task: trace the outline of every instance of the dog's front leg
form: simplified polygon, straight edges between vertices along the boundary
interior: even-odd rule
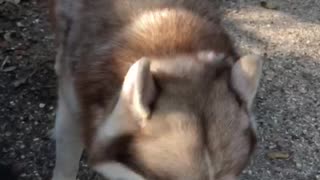
[[[80,135],[80,126],[79,122],[77,118],[70,110],[67,106],[64,99],[60,97],[58,104],[55,126],[56,150],[56,162],[53,174],[52,180],[76,180],[76,178],[79,166],[79,161],[82,155],[83,147]]]

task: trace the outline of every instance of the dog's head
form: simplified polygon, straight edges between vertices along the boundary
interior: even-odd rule
[[[201,52],[194,55],[188,55],[176,57],[171,57],[167,59],[143,58],[132,65],[126,76],[116,104],[112,112],[98,128],[90,153],[90,159],[94,168],[104,176],[113,179],[125,179],[136,180],[140,179],[165,180],[234,180],[246,166],[254,149],[256,141],[255,126],[252,120],[250,110],[260,78],[262,63],[257,56],[245,56],[234,62],[223,55],[212,52]]]

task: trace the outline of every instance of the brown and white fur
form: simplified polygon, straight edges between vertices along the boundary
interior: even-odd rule
[[[229,37],[221,26],[213,3],[209,0],[58,0],[53,3],[54,18],[57,35],[57,45],[56,70],[59,80],[59,97],[55,128],[56,146],[56,163],[52,180],[76,180],[79,160],[84,147],[88,154],[91,167],[108,179],[144,180],[235,180],[247,164],[254,150],[256,140],[255,127],[250,108],[254,99],[260,78],[262,63],[259,57],[253,55],[239,56],[236,52]]]

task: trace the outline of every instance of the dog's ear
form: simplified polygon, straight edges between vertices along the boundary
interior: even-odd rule
[[[232,84],[236,91],[240,94],[244,101],[246,101],[249,107],[251,107],[254,98],[258,87],[261,75],[262,69],[262,60],[259,56],[253,55],[248,55],[240,58],[235,64],[232,69],[232,74],[231,78]]]
[[[124,134],[131,133],[142,128],[146,125],[148,117],[151,113],[151,106],[157,95],[157,90],[153,76],[150,70],[150,62],[146,58],[142,58],[133,64],[129,69],[125,77],[119,96],[117,103],[111,114],[107,118],[105,122],[101,128],[101,138],[104,139],[109,136],[109,138]]]
[[[157,92],[154,79],[150,70],[150,62],[147,58],[142,58],[132,65],[125,77],[120,96],[120,99],[138,119],[146,119],[150,115],[151,111],[151,103],[155,100]],[[139,122],[142,123],[144,122]]]

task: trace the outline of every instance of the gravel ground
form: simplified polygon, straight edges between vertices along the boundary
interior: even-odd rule
[[[260,144],[251,165],[245,172],[240,180],[320,180],[320,125],[319,121],[320,111],[320,14],[320,0],[285,0],[262,3],[258,0],[225,0],[223,5],[225,12],[224,21],[226,28],[234,38],[239,49],[244,53],[256,52],[265,57],[264,74],[257,97],[255,110],[258,123]],[[0,0],[0,164],[10,164],[18,171],[20,180],[49,180],[54,162],[54,146],[47,133],[53,124],[56,94],[55,77],[53,71],[54,52],[53,45],[53,37],[50,30],[47,18],[46,1],[42,0]],[[85,164],[81,163],[80,179],[98,179],[93,173],[89,171]]]

